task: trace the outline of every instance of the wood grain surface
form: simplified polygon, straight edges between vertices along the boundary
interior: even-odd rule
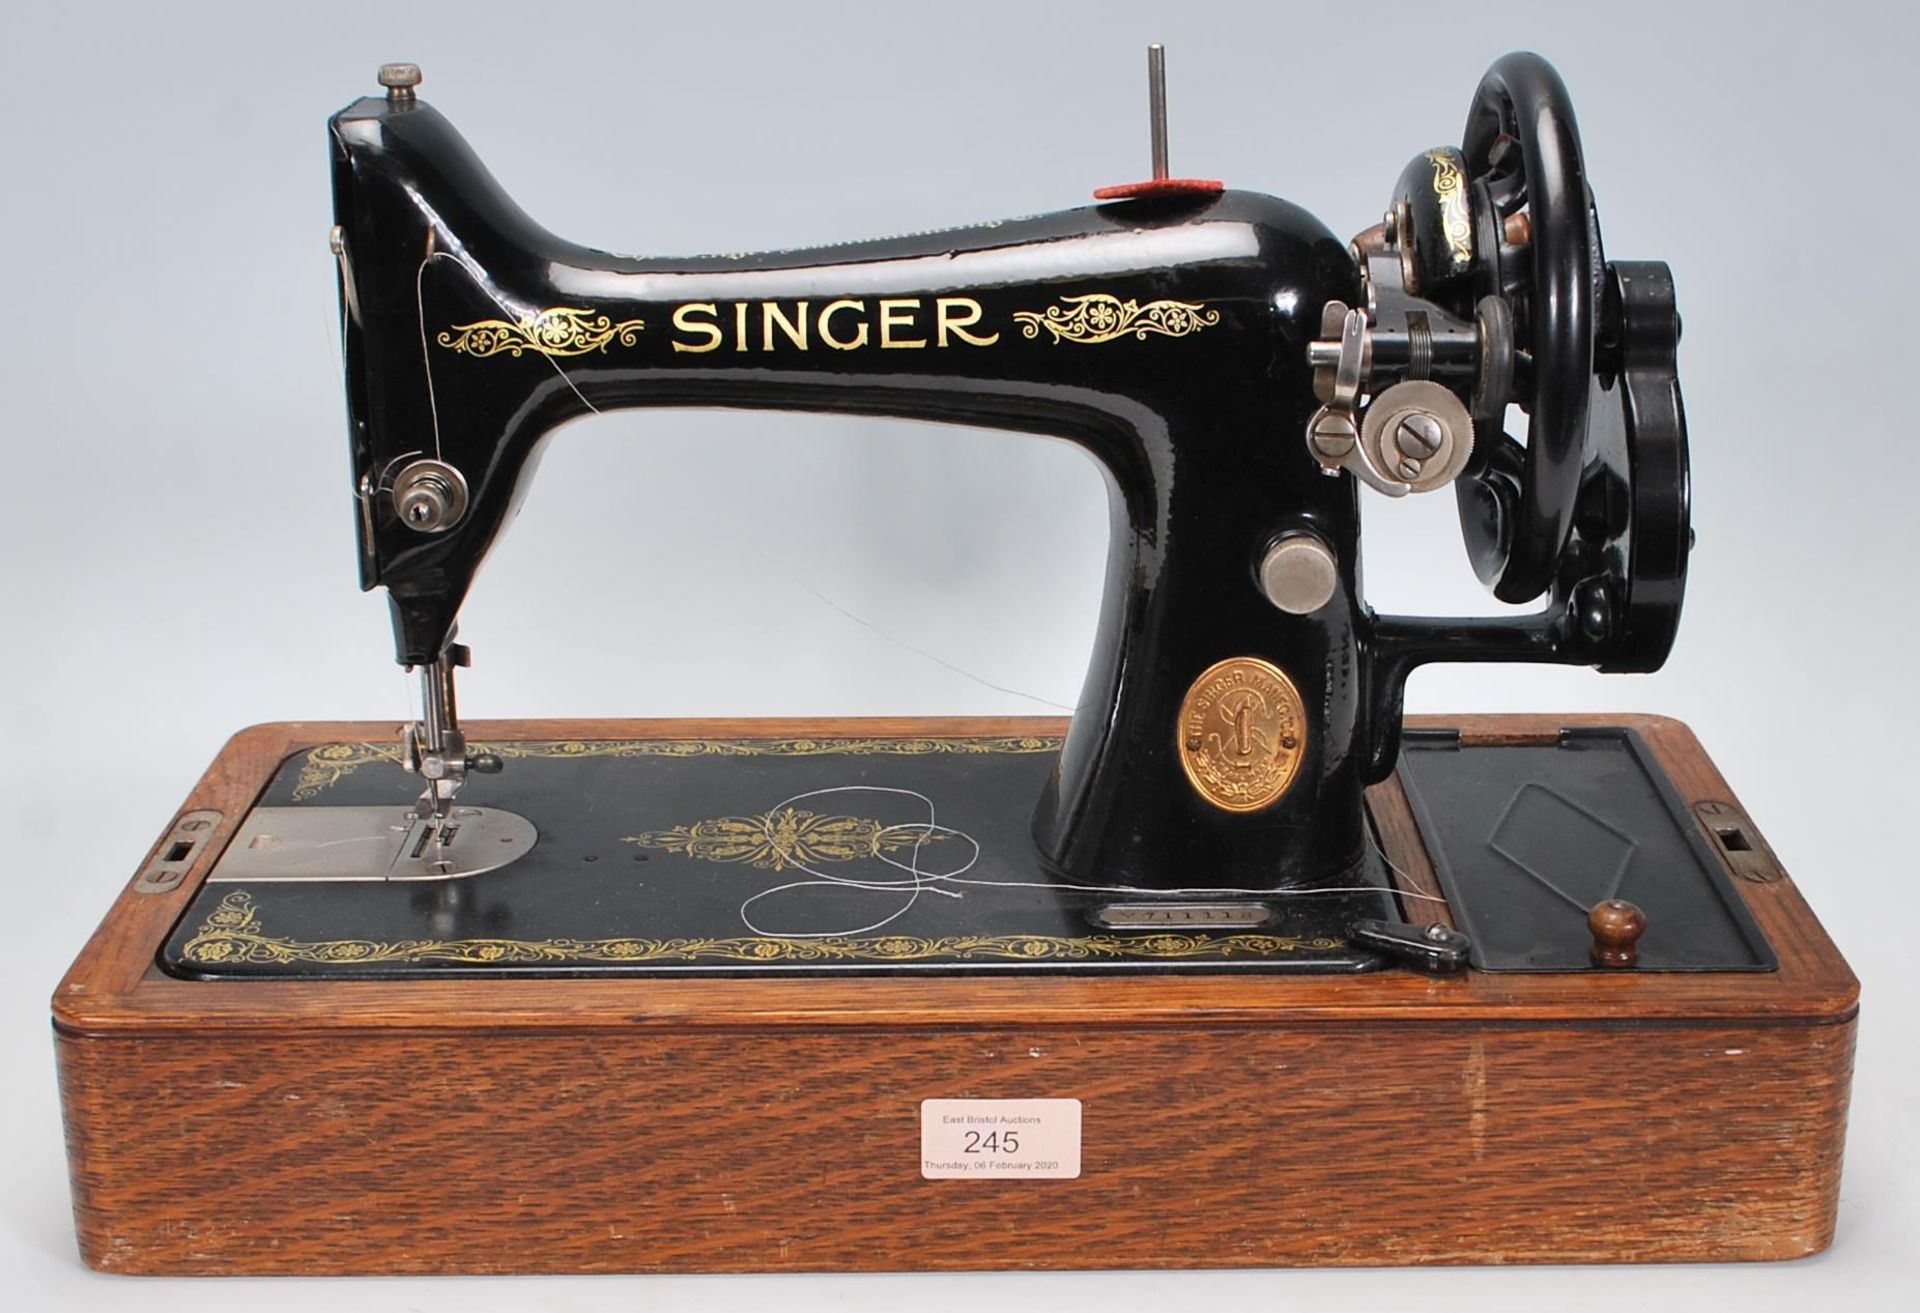
[[[122,894],[55,994],[53,1009],[81,1253],[102,1270],[156,1273],[273,1273],[1022,1268],[1786,1258],[1816,1252],[1831,1240],[1851,1071],[1857,983],[1789,879],[1735,882],[1781,960],[1775,973],[1476,973],[1438,980],[1398,971],[1362,976],[507,979],[182,982],[154,969],[154,952],[279,761],[305,745],[387,738],[387,724],[319,723],[260,726],[234,738],[181,808],[219,810],[222,825],[177,890]],[[1086,1105],[1082,1176],[1078,1180],[922,1181],[917,1106],[930,1097],[1078,1097]],[[1057,734],[1057,719],[477,722],[479,739]],[[1619,716],[1414,718],[1487,738],[1551,737],[1562,726],[1626,724],[1640,730],[1688,803],[1736,800],[1683,725],[1665,719]],[[1371,795],[1382,838],[1411,889],[1437,889],[1397,782]],[[1445,919],[1442,905],[1409,899],[1409,920]]]

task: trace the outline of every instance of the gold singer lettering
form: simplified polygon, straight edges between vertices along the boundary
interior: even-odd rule
[[[904,330],[913,328],[915,313],[921,303],[916,299],[886,299],[880,301],[880,344],[883,349],[904,348],[921,348],[927,345],[926,340],[894,336],[896,330]]]
[[[819,320],[819,333],[821,340],[834,349],[841,350],[855,349],[866,344],[869,331],[863,319],[857,324],[857,335],[848,339],[837,337],[830,326],[836,313],[849,310],[864,314],[865,302],[845,299],[832,302],[822,310]]]
[[[715,303],[685,303],[676,308],[672,315],[672,323],[676,332],[704,337],[704,341],[685,342],[676,338],[670,343],[675,353],[704,353],[719,349],[725,337],[715,318],[718,312]],[[707,319],[696,319],[695,315],[706,315]]]
[[[820,303],[810,300],[718,303],[693,302],[677,305],[669,316],[673,331],[669,342],[674,353],[703,354],[725,349],[738,353],[782,353],[820,348],[846,352],[872,346],[886,350],[992,346],[1000,340],[1000,333],[978,331],[984,312],[980,302],[967,296],[863,299],[843,298]]]

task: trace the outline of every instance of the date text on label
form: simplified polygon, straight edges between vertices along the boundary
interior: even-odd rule
[[[1071,1179],[1080,1176],[1082,1105],[1077,1098],[1044,1099],[926,1099],[921,1104],[921,1175],[927,1179]]]

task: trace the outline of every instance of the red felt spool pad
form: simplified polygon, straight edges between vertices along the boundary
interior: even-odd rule
[[[1151,198],[1206,197],[1220,194],[1224,189],[1224,183],[1218,180],[1191,178],[1163,178],[1098,188],[1092,193],[1095,199],[1104,201],[1137,198]]]

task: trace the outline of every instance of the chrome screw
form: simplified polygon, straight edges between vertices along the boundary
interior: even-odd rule
[[[1327,409],[1315,418],[1308,438],[1316,454],[1329,460],[1340,460],[1350,454],[1356,445],[1358,434],[1353,418],[1345,413]]]
[[[1417,462],[1431,457],[1442,447],[1446,436],[1445,429],[1437,417],[1426,411],[1409,411],[1399,419],[1394,435],[1395,442],[1401,454]]]

